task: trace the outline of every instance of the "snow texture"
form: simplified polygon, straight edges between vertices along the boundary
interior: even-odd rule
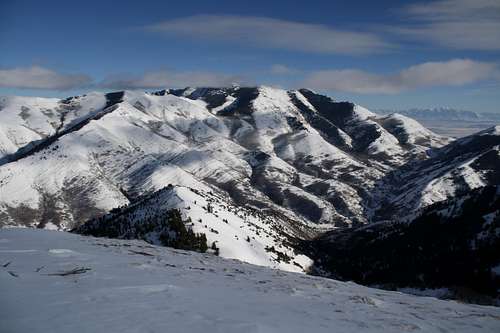
[[[498,332],[500,328],[500,312],[498,308],[472,305],[368,288],[356,284],[269,269],[207,255],[153,246],[140,241],[125,241],[85,237],[61,232],[27,229],[1,229],[0,234],[0,289],[1,293],[0,330],[7,333],[28,332],[203,332],[387,332],[419,331],[426,332]]]

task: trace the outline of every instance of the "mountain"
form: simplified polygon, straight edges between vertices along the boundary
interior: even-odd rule
[[[294,271],[305,271],[312,261],[296,251],[296,244],[311,239],[329,230],[362,225],[388,219],[410,218],[430,204],[448,199],[472,188],[498,184],[498,128],[457,141],[433,133],[414,120],[402,115],[378,115],[358,105],[338,101],[306,89],[288,91],[262,86],[251,87],[170,89],[149,93],[133,91],[88,94],[60,100],[39,98],[3,97],[0,104],[0,225],[70,230],[75,229],[88,234],[144,239],[155,244],[167,244],[201,250],[205,245],[222,256]],[[186,230],[174,226],[179,220],[185,223]]]
[[[139,241],[86,237],[68,233],[25,229],[0,229],[0,284],[2,291],[2,308],[0,320],[4,332],[145,332],[333,332],[398,332],[410,330],[420,330],[428,332],[498,332],[498,308],[443,301],[430,297],[420,297],[365,287],[356,284],[259,267],[209,255],[155,246]]]
[[[490,303],[499,298],[500,284],[500,258],[498,254],[500,249],[500,186],[488,186],[475,189],[429,206],[417,217],[409,222],[383,222],[372,224],[352,230],[343,230],[331,231],[312,241],[304,243],[308,253],[315,261],[316,265],[313,269],[319,274],[345,280],[353,280],[359,283],[382,286],[386,288],[411,287],[416,288],[450,288],[451,297],[474,302]]]
[[[434,203],[469,193],[471,190],[489,185],[500,185],[500,126],[496,126],[467,137],[459,139],[443,147],[431,150],[429,159],[410,162],[403,166],[390,172],[377,183],[374,188],[370,208],[371,219],[377,221],[389,219],[398,220],[410,220],[419,214],[419,211]]]
[[[371,178],[375,178],[391,164],[402,164],[410,155],[406,147],[402,147],[394,136],[369,118],[375,116],[368,111],[349,103],[337,103],[326,97],[303,90],[323,113],[316,110],[300,92],[290,92],[263,87],[259,88],[205,89],[191,89],[150,94],[127,92],[111,94],[94,94],[62,100],[51,106],[54,100],[35,103],[29,99],[26,107],[20,106],[18,98],[2,103],[2,131],[5,135],[2,144],[4,153],[2,169],[10,169],[8,178],[14,177],[12,169],[48,170],[54,162],[60,167],[74,166],[86,181],[92,182],[98,192],[112,191],[111,202],[99,202],[107,209],[127,201],[126,195],[116,189],[116,183],[122,183],[131,195],[160,187],[150,183],[163,174],[181,172],[177,167],[218,186],[238,180],[254,183],[269,196],[272,189],[267,189],[267,173],[281,173],[282,183],[292,183],[301,176],[310,182],[329,174],[341,178],[350,168],[354,178],[368,178],[353,169],[365,169],[369,161],[359,161],[364,157],[392,153],[388,161],[377,161]],[[149,179],[131,180],[141,175],[141,170],[121,176],[118,164],[124,162],[135,163],[138,159],[142,160],[138,169],[155,169],[148,171],[142,170]],[[66,174],[53,176],[60,181],[72,181],[74,168],[69,167]],[[210,160],[206,170],[192,170],[192,162]],[[61,184],[38,184],[38,179],[30,179],[39,192],[52,185],[57,188]],[[31,205],[35,206],[40,193],[31,193]],[[26,160],[47,162],[24,166]],[[411,147],[419,154],[423,147],[415,145]],[[233,197],[246,194],[236,189]],[[227,171],[222,180],[218,177],[222,170]],[[68,123],[55,121],[66,118],[71,119]],[[302,192],[296,187],[288,191]],[[46,127],[40,119],[46,117]],[[97,175],[89,170],[106,174]],[[218,174],[214,169],[222,166]],[[77,217],[77,223],[85,220]],[[115,156],[108,156],[111,150]],[[253,179],[248,176],[251,171]],[[342,128],[350,132],[350,136]]]
[[[293,211],[293,215],[318,223],[348,223],[353,219],[364,220],[358,203],[366,196],[366,188],[388,170],[413,158],[423,158],[428,147],[439,146],[449,141],[436,135],[414,131],[409,119],[405,118],[396,130],[386,121],[379,121],[376,115],[357,105],[335,101],[307,90],[289,92],[266,87],[249,88],[168,90],[152,94],[132,92],[87,95],[59,101],[34,102],[29,98],[25,106],[20,104],[19,98],[8,99],[2,103],[3,156],[0,171],[0,193],[8,193],[2,204],[3,215],[8,224],[53,224],[59,227],[72,227],[146,193],[160,189],[175,180],[181,185],[201,188],[211,186],[226,191],[235,202],[270,209],[280,206]],[[57,217],[44,217],[44,212],[58,211]],[[335,209],[331,201],[340,203]]]

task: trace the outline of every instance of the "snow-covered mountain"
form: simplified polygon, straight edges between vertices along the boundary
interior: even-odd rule
[[[481,113],[469,111],[457,110],[449,108],[436,108],[434,109],[426,109],[394,110],[377,110],[376,113],[384,115],[397,113],[415,119],[429,129],[438,134],[455,138],[467,136],[496,125],[500,123],[500,113]]]
[[[489,185],[500,185],[500,126],[495,126],[471,136],[459,139],[441,148],[431,150],[429,159],[418,161],[413,161],[389,173],[376,184],[371,201],[370,214],[372,214],[372,220],[410,220],[416,217],[421,210],[432,204],[469,193],[471,190]]]
[[[62,100],[18,97],[5,97],[0,101],[0,225],[16,225],[60,229],[73,229],[114,209],[115,214],[129,213],[135,216],[177,209],[195,232],[205,234],[210,246],[214,241],[223,256],[290,270],[304,269],[309,261],[293,251],[293,240],[308,239],[326,230],[378,221],[392,214],[399,218],[406,209],[416,209],[456,194],[464,179],[479,186],[496,183],[498,128],[479,137],[486,138],[480,149],[465,139],[449,144],[453,140],[435,134],[408,117],[396,114],[380,116],[356,104],[337,101],[306,89],[288,91],[262,86],[258,87],[206,88],[166,90],[150,93],[127,91],[104,94],[94,93]],[[133,233],[154,242],[158,234],[149,234],[135,228]],[[478,167],[472,162],[480,158],[480,153],[490,158]],[[216,213],[207,211],[207,201],[217,205]],[[151,228],[156,232],[166,231],[159,225]],[[417,177],[422,171],[427,177]],[[118,237],[129,237],[126,232]]]
[[[409,222],[380,222],[349,230],[333,230],[312,241],[305,242],[306,251],[315,261],[314,271],[320,274],[331,276],[338,279],[351,280],[364,284],[380,286],[391,289],[401,287],[426,288],[447,288],[449,297],[454,297],[471,302],[500,304],[500,257],[498,251],[500,247],[500,186],[488,186],[471,190],[447,200],[436,203],[425,208],[418,217]]]
[[[235,201],[261,208],[284,207],[295,216],[317,223],[349,222],[354,219],[364,220],[359,206],[368,186],[390,169],[416,157],[424,158],[426,148],[443,145],[447,140],[415,126],[415,122],[399,116],[397,126],[391,119],[381,118],[359,106],[344,102],[339,103],[307,90],[291,91],[260,87],[250,88],[170,90],[152,94],[133,92],[106,94],[92,94],[60,101],[27,99],[27,106],[20,105],[20,98],[5,99],[1,110],[3,159],[0,169],[0,192],[2,196],[2,213],[4,224],[44,225],[49,222],[60,227],[69,227],[128,202],[131,198],[160,189],[170,183],[199,188],[210,186],[226,191]]]
[[[155,246],[139,241],[84,237],[64,232],[22,229],[1,229],[0,234],[0,282],[1,298],[0,325],[2,332],[193,332],[385,332],[419,331],[432,332],[499,332],[499,308],[464,304],[364,287],[351,282],[344,282],[259,267],[213,256]]]

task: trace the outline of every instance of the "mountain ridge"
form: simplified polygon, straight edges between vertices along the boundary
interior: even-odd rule
[[[354,103],[340,102],[307,89],[285,90],[261,86],[251,87],[170,89],[149,93],[127,91],[110,94],[94,93],[62,100],[25,100],[4,98],[0,104],[0,118],[5,120],[0,126],[0,150],[5,157],[24,149],[26,153],[0,166],[0,222],[4,225],[19,225],[60,229],[73,229],[114,209],[140,201],[172,184],[175,189],[193,189],[223,198],[225,204],[219,208],[225,214],[237,210],[254,209],[264,216],[258,222],[267,230],[262,237],[247,233],[239,235],[227,230],[219,235],[206,230],[210,242],[220,242],[220,254],[229,256],[249,238],[256,237],[256,245],[275,249],[261,252],[252,262],[273,266],[282,256],[295,257],[293,245],[282,241],[268,243],[266,239],[306,239],[330,229],[362,225],[408,209],[391,200],[380,200],[399,187],[396,175],[401,170],[429,166],[437,171],[441,164],[452,161],[439,160],[437,152],[454,140],[437,135],[410,118],[400,115],[380,116]],[[498,135],[486,135],[490,141],[483,143],[484,163],[471,169],[484,184],[496,183],[495,175],[487,179],[498,163],[496,156]],[[191,214],[184,199],[169,205],[169,209],[179,209],[186,220]],[[429,191],[440,194],[439,201],[454,196],[454,191],[440,193],[438,186],[431,186]],[[462,181],[461,174],[448,178],[449,188],[458,188]],[[216,218],[210,228],[215,230],[226,222]],[[411,202],[421,203],[418,193],[409,192]],[[286,269],[297,270],[292,259]],[[241,221],[233,226],[245,228],[247,222]],[[272,227],[274,222],[281,226],[279,230]],[[471,158],[479,158],[471,150]],[[300,263],[305,270],[307,260]]]

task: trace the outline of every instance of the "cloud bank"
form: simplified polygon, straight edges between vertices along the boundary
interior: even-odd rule
[[[407,26],[391,27],[389,31],[409,38],[432,43],[449,48],[490,51],[500,51],[500,1],[496,0],[439,0],[441,1],[416,3],[405,7],[401,10],[402,16],[409,19],[411,25]]]
[[[333,54],[365,54],[384,51],[393,46],[376,35],[371,33],[342,30],[334,29],[324,25],[304,23],[265,17],[218,15],[198,15],[165,21],[146,27],[146,30],[171,35],[179,35],[197,39],[227,41],[240,44],[276,49],[283,49],[303,52]]]
[[[140,76],[122,75],[108,77],[98,85],[103,88],[120,89],[145,89],[168,88],[172,87],[174,88],[191,86],[208,87],[225,87],[234,84],[243,84],[247,82],[243,77],[232,75],[228,75],[212,72],[199,72],[195,71],[189,72],[180,72],[161,70],[160,71],[148,72]]]
[[[299,73],[299,71],[295,69],[285,65],[281,64],[273,64],[270,69],[270,73],[274,74],[275,75],[288,75],[295,74]]]
[[[304,80],[303,85],[314,89],[338,91],[363,94],[394,94],[402,91],[435,86],[459,86],[499,76],[495,64],[483,62],[479,62],[468,59],[453,59],[453,60],[441,62],[428,62],[412,66],[395,73],[385,75],[372,73],[355,69],[333,70],[325,70],[312,72]]]
[[[59,90],[68,90],[76,88],[80,88],[90,84],[92,80],[89,76],[80,74],[69,74],[59,73],[43,67],[37,66],[30,67],[20,67],[8,69],[0,69],[0,87],[18,88],[25,89],[36,89]]]
[[[306,72],[278,64],[271,66],[267,73],[275,76],[276,81],[285,77],[289,78],[293,75],[295,81],[301,79],[300,86],[319,90],[348,92],[362,94],[394,94],[404,91],[439,86],[460,86],[486,80],[492,80],[498,82],[500,78],[500,71],[495,63],[475,61],[470,59],[453,59],[448,61],[432,62],[427,62],[408,67],[394,73],[383,74],[354,69],[330,69]],[[160,70],[147,72],[138,75],[126,74],[109,76],[98,82],[86,75],[76,74],[63,74],[38,66],[0,69],[0,87],[57,90],[64,90],[88,88],[105,90],[175,88],[188,87],[227,87],[235,84],[242,85],[255,85],[254,81],[244,76],[205,71],[188,71]]]
[[[200,40],[213,40],[240,44],[241,45],[312,53],[354,55],[395,51],[402,46],[392,39],[400,40],[401,36],[407,42],[417,41],[446,48],[457,49],[492,51],[500,51],[500,0],[439,0],[435,1],[417,2],[400,8],[395,12],[401,23],[394,23],[384,28],[374,27],[369,31],[339,29],[325,25],[305,23],[268,17],[225,15],[201,15],[184,17],[165,21],[145,27],[147,31],[160,33],[169,36],[180,36]]]

